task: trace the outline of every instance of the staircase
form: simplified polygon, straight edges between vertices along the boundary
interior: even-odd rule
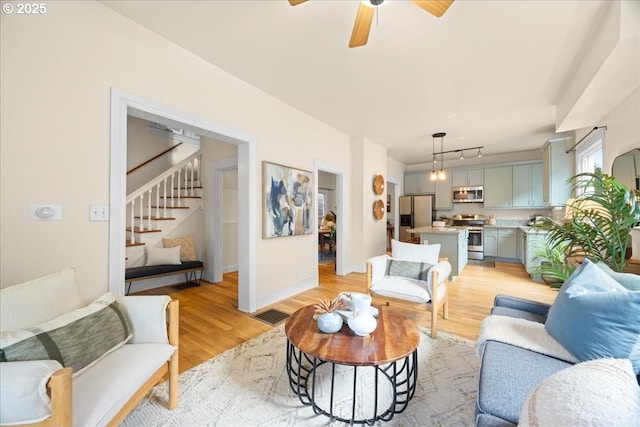
[[[162,246],[161,240],[199,209],[203,206],[200,175],[201,153],[197,151],[129,195],[126,200],[126,268],[144,265],[145,257],[145,246]]]

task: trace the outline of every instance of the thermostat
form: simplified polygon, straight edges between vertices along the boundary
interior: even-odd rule
[[[29,210],[29,219],[34,220],[59,220],[62,218],[61,205],[49,204],[45,205],[41,204],[39,205],[30,205]]]

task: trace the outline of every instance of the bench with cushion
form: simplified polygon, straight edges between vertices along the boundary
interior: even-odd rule
[[[204,268],[203,261],[183,261],[179,264],[169,264],[153,265],[125,268],[125,281],[128,284],[126,293],[129,294],[133,282],[157,277],[161,277],[175,274],[184,273],[185,277],[187,283],[194,283],[199,286],[201,281]]]

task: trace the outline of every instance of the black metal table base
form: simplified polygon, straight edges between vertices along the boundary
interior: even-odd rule
[[[323,360],[308,355],[287,341],[287,371],[290,387],[304,405],[311,405],[315,414],[321,414],[330,417],[331,421],[337,420],[345,423],[373,425],[377,420],[386,421],[392,420],[395,414],[403,412],[412,398],[415,392],[417,377],[417,349],[405,358],[383,365],[361,366],[353,366],[353,388],[351,418],[345,418],[334,414],[334,400],[336,363]],[[370,417],[355,419],[356,413],[356,400],[358,372],[358,369],[373,369],[375,373],[375,385],[371,391],[373,406],[373,410]],[[328,408],[321,408],[316,401],[316,375],[318,368],[325,364],[330,364],[331,378],[329,402]],[[388,381],[392,391],[391,402],[388,408],[378,409],[379,385],[380,379]]]

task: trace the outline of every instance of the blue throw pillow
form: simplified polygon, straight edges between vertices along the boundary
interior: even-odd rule
[[[617,272],[612,269],[605,263],[599,260],[596,264],[599,268],[616,281],[627,289],[635,291],[640,291],[640,275],[635,274],[631,273],[625,273]]]
[[[630,291],[610,277],[589,260],[585,260],[563,285],[550,309],[545,326],[546,331],[580,361],[604,358],[612,358],[631,359],[635,373],[640,372],[640,291]]]

